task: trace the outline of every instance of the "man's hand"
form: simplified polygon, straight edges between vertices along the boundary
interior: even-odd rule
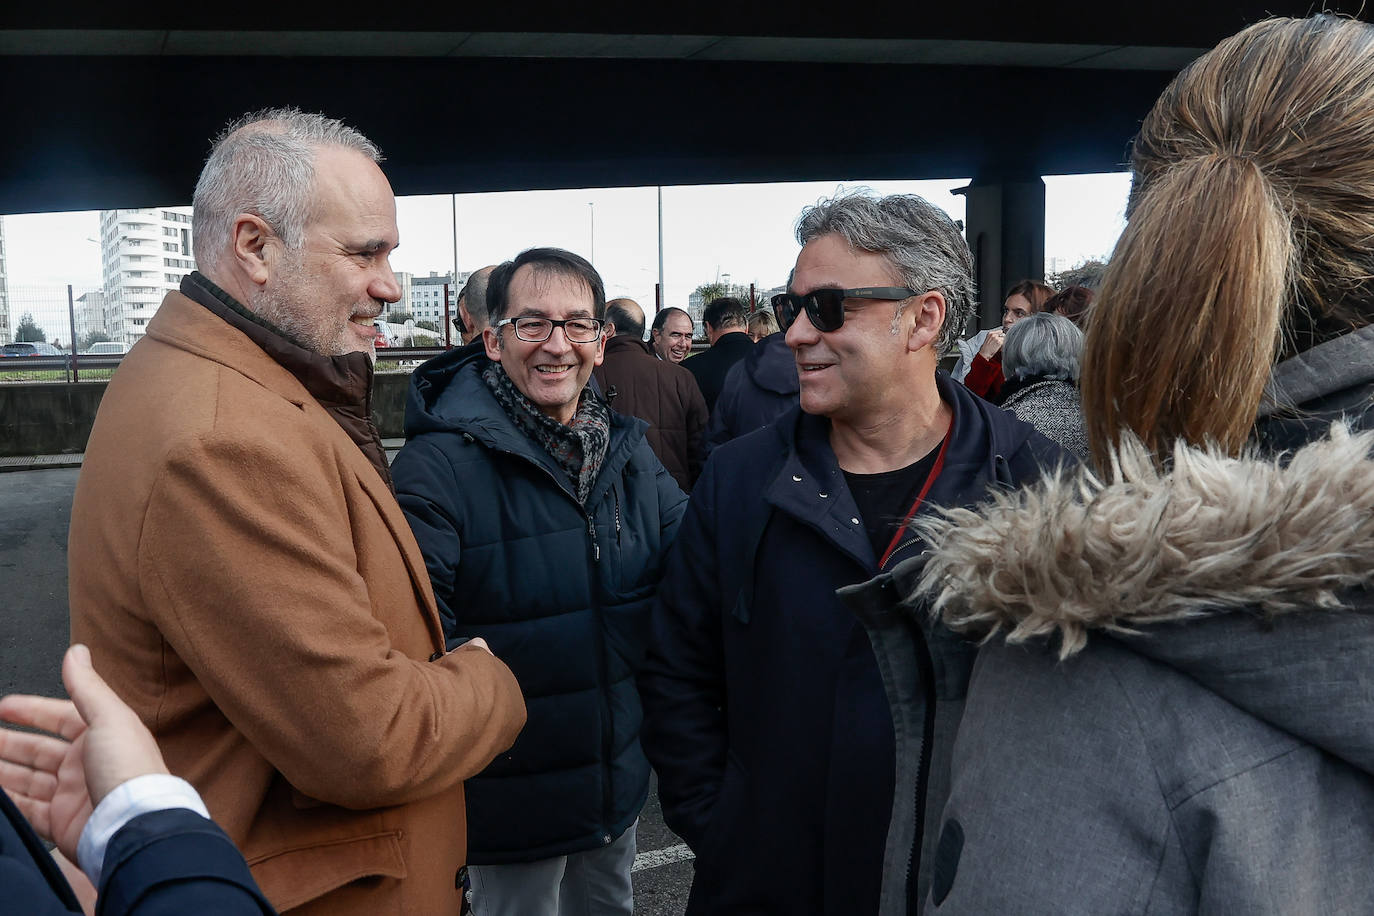
[[[76,861],[79,837],[95,806],[114,788],[135,776],[168,772],[152,735],[135,714],[94,671],[88,648],[76,644],[67,651],[62,668],[63,682],[72,698],[71,702],[36,696],[13,695],[0,699],[0,720],[47,731],[60,737],[0,729],[0,782],[39,834],[53,842],[68,859]]]
[[[1001,350],[1004,342],[1005,333],[1002,329],[998,328],[989,331],[979,351],[979,355],[990,360]]]

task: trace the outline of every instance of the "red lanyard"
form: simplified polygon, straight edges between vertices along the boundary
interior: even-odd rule
[[[952,439],[954,420],[951,415],[950,425],[943,440],[935,462],[927,476],[926,480],[884,553],[878,565],[880,571],[899,545],[903,534],[926,498],[933,484],[941,473],[947,450]]]

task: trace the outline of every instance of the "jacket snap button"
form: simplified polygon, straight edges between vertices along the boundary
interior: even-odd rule
[[[852,524],[857,525],[861,524],[860,519],[852,516],[850,520]]]
[[[792,478],[795,482],[799,482],[803,481],[801,477],[797,475],[793,475]]]
[[[828,497],[828,493],[822,492],[818,494],[820,498],[824,499]]]

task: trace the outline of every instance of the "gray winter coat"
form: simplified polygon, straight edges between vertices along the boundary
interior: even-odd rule
[[[936,851],[918,893],[927,914],[1353,914],[1374,912],[1374,601],[1367,590],[1374,575],[1374,433],[1351,434],[1340,427],[1281,461],[1179,449],[1171,474],[1158,475],[1138,446],[1124,449],[1121,482],[1104,485],[1087,476],[1050,482],[932,522],[923,533],[939,547],[850,595],[892,671],[889,696],[901,694],[904,625],[930,632],[932,614],[957,631],[988,640],[977,656],[954,746],[948,795],[937,823],[924,831]],[[884,913],[916,911],[896,894],[906,879],[897,866],[886,876]],[[887,851],[891,866],[914,838],[896,822],[904,801],[899,792]],[[881,600],[883,591],[906,596],[906,617]]]

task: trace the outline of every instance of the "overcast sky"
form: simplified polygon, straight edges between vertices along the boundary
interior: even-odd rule
[[[665,303],[682,306],[697,285],[729,275],[731,283],[756,283],[763,289],[783,284],[798,252],[792,229],[802,208],[841,189],[863,185],[881,193],[918,193],[962,220],[965,199],[949,192],[968,181],[835,181],[823,182],[664,187],[663,191]],[[658,273],[657,193],[654,187],[457,194],[457,259],[461,272],[508,259],[524,248],[539,245],[563,247],[590,257],[605,278],[608,296],[631,295],[651,310]],[[101,286],[97,212],[4,216],[11,312],[17,317],[30,297],[52,301],[55,289],[69,283],[83,289]],[[1046,255],[1072,263],[1109,254],[1121,230],[1129,176],[1118,174],[1047,177]],[[397,212],[401,244],[392,257],[393,269],[420,275],[451,270],[454,260],[454,196],[400,197]]]

